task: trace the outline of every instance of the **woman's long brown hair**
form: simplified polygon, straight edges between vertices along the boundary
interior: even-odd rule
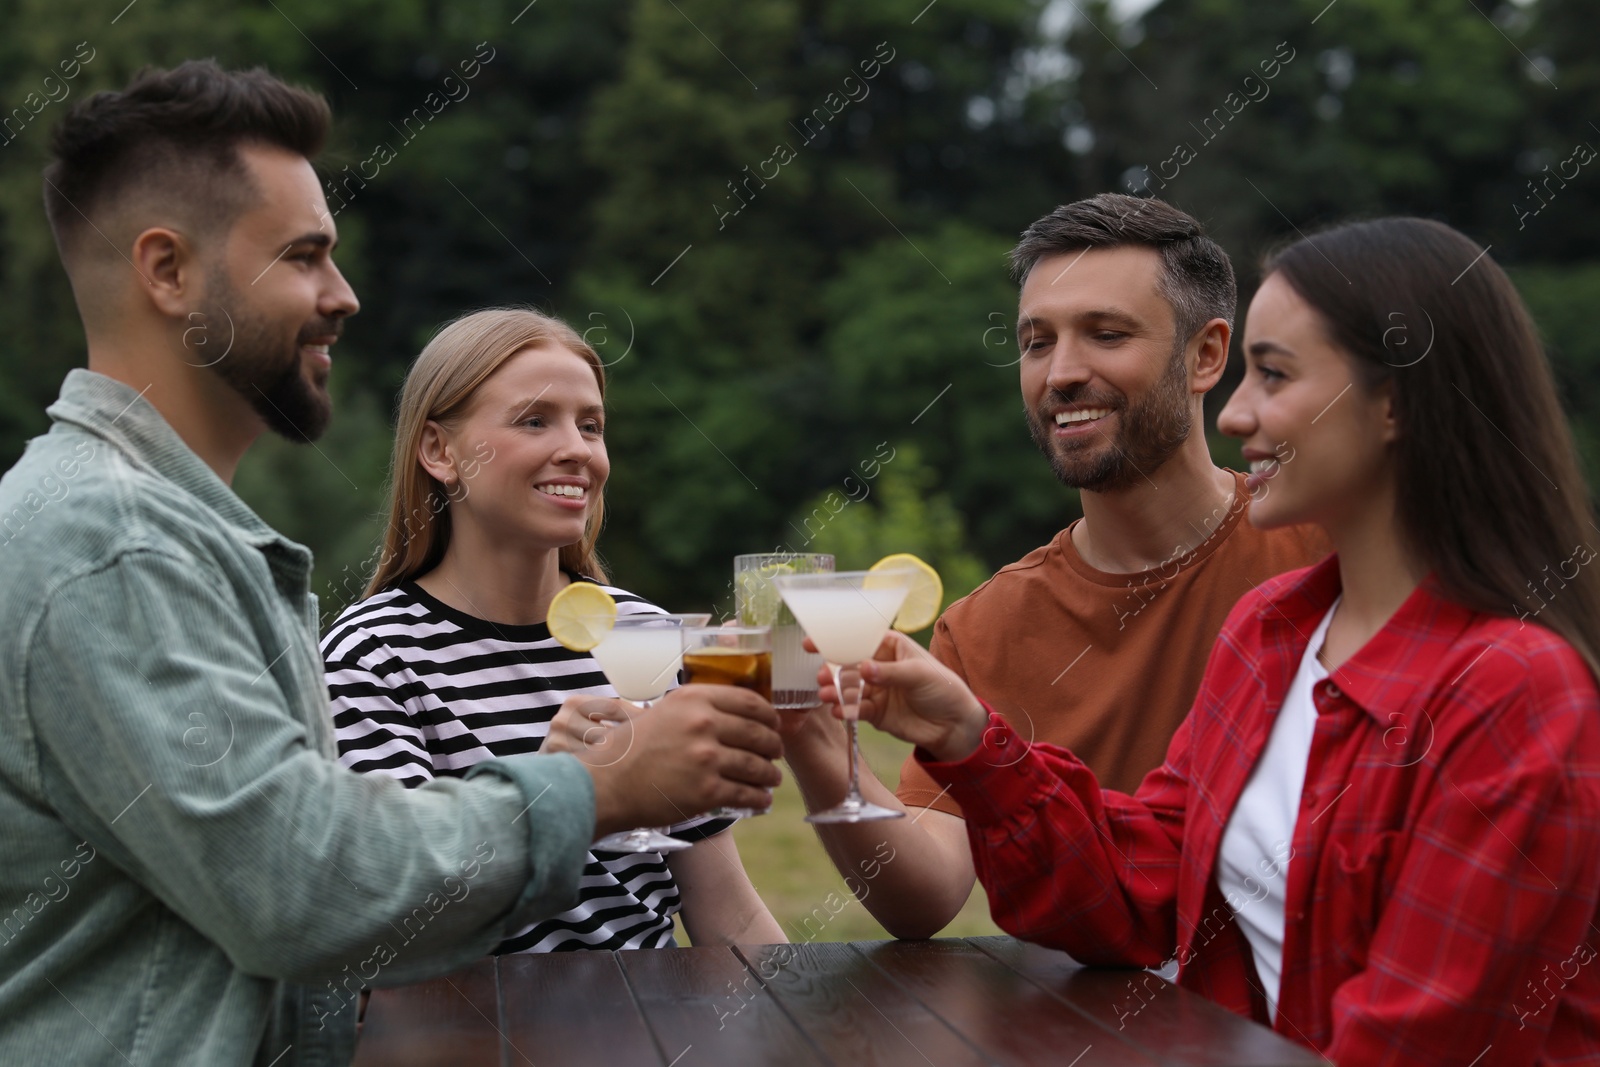
[[[1387,218],[1339,226],[1293,243],[1265,260],[1265,274],[1278,274],[1320,314],[1333,342],[1356,359],[1363,385],[1392,388],[1399,433],[1394,447],[1399,521],[1410,550],[1433,571],[1446,596],[1474,610],[1522,618],[1552,630],[1571,644],[1600,678],[1600,568],[1588,565],[1600,549],[1600,534],[1543,346],[1528,310],[1505,272],[1469,238],[1442,223],[1413,218]]]
[[[437,567],[448,546],[451,532],[448,490],[425,470],[417,457],[423,430],[429,419],[450,430],[464,416],[479,386],[511,357],[527,349],[553,346],[572,351],[591,366],[603,400],[605,387],[604,365],[593,348],[565,322],[527,308],[500,307],[468,313],[442,327],[417,358],[407,375],[398,405],[382,551],[362,598],[390,589]],[[561,568],[602,582],[608,579],[595,550],[604,515],[603,493],[593,495],[581,541],[560,549]]]

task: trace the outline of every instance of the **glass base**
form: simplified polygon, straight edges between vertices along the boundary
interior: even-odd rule
[[[589,850],[622,853],[669,852],[693,848],[693,843],[674,838],[654,829],[642,828],[620,833],[610,834],[592,844]]]
[[[852,823],[901,818],[905,816],[906,812],[886,808],[858,798],[854,799],[847,799],[833,808],[807,815],[805,821],[812,824]]]

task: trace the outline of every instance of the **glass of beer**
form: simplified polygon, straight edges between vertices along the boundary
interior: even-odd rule
[[[773,696],[773,658],[770,628],[765,625],[685,628],[682,661],[685,684],[732,685],[752,690],[770,703]],[[709,815],[724,818],[740,818],[763,814],[765,810],[724,807],[712,810]]]
[[[788,574],[832,573],[836,564],[832,555],[812,553],[766,553],[735,556],[734,577],[737,620],[741,626],[767,626],[771,628],[773,679],[772,703],[779,709],[801,709],[819,705],[817,678],[824,661],[820,655],[806,652],[801,645],[804,633],[773,583],[775,577]]]

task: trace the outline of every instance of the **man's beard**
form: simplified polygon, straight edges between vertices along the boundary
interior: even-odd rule
[[[1023,409],[1030,433],[1060,482],[1069,487],[1099,492],[1120,491],[1146,479],[1180,448],[1191,432],[1192,422],[1183,345],[1178,346],[1162,377],[1141,400],[1130,405],[1125,395],[1095,393],[1082,386],[1066,391],[1054,391],[1039,411]],[[1054,402],[1082,407],[1106,407],[1119,413],[1119,430],[1114,439],[1104,436],[1058,443],[1053,436],[1053,424],[1043,409]]]
[[[269,428],[290,441],[311,442],[322,436],[331,418],[331,400],[326,390],[326,375],[318,372],[316,382],[308,381],[302,370],[300,347],[314,338],[337,336],[342,330],[342,321],[320,319],[303,325],[292,338],[283,336],[284,323],[256,314],[234,288],[220,269],[209,276],[207,297],[199,318],[205,332],[204,347],[193,344],[186,333],[185,346],[250,404]],[[219,343],[226,355],[212,354]]]

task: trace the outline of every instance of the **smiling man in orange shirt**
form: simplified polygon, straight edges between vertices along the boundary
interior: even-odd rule
[[[1193,701],[1212,644],[1234,602],[1268,577],[1315,562],[1328,551],[1322,535],[1306,526],[1260,532],[1244,520],[1251,502],[1244,475],[1213,464],[1203,430],[1203,401],[1225,370],[1237,297],[1230,259],[1192,217],[1161,200],[1106,194],[1059,207],[1030,226],[1010,256],[1020,287],[1018,338],[1023,406],[1031,434],[1062,483],[1079,491],[1084,517],[947,609],[936,626],[931,652],[987,697],[1023,738],[1068,746],[1111,788],[1133,791],[1145,773],[1160,764],[1172,735]],[[839,870],[853,876],[890,844],[895,858],[857,891],[867,908],[896,937],[933,937],[958,913],[976,882],[961,808],[909,758],[895,794],[866,771],[861,786],[871,801],[909,811],[907,820],[817,828]],[[786,745],[787,757],[810,810],[830,806],[844,791],[844,736],[840,723],[824,712],[812,714]],[[1076,684],[1056,685],[1070,671]],[[1292,451],[1268,463],[1293,461]]]

